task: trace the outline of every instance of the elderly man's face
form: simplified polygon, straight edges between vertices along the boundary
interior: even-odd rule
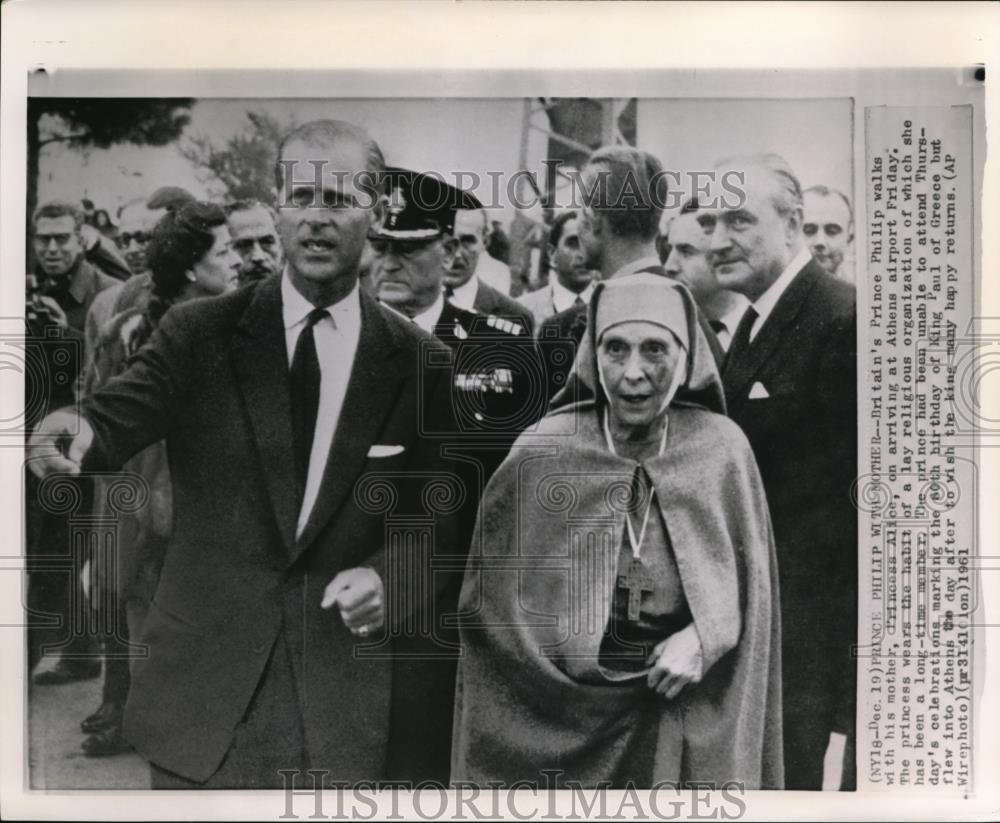
[[[291,140],[284,148],[282,159],[283,174],[292,176],[283,180],[279,198],[277,230],[293,284],[308,281],[325,286],[338,284],[351,289],[357,276],[368,232],[378,221],[379,213],[371,189],[366,190],[363,176],[367,168],[367,152],[361,142],[348,136],[332,141]],[[322,186],[316,191],[314,163],[322,163]]]
[[[672,333],[664,327],[644,321],[630,321],[610,327],[603,335],[598,345],[598,363],[616,427],[620,431],[628,431],[647,426],[662,412],[681,360],[682,348]]]
[[[709,259],[719,286],[742,294],[752,301],[758,299],[779,276],[792,257],[801,232],[801,209],[794,210],[789,214],[781,215],[774,204],[781,191],[772,174],[764,169],[753,168],[746,170],[743,188],[747,199],[741,208],[729,209],[724,207],[699,209],[696,222],[711,236]]]
[[[431,306],[441,292],[443,277],[452,257],[441,238],[428,241],[371,239],[370,244],[372,251],[372,282],[379,300],[413,318]]]
[[[142,274],[149,270],[146,254],[146,249],[154,227],[165,212],[164,210],[150,210],[143,204],[132,204],[124,208],[119,218],[119,232],[117,236],[117,242],[122,251],[126,261],[133,274]]]
[[[269,211],[262,204],[250,208],[232,212],[228,218],[229,230],[232,237],[232,247],[240,257],[239,282],[243,285],[278,274],[283,264],[283,258],[274,221]]]
[[[669,226],[668,237],[671,251],[664,265],[667,275],[686,285],[698,304],[709,299],[721,290],[708,256],[712,236],[697,222],[697,212],[676,216]]]
[[[454,236],[458,243],[457,250],[444,277],[444,282],[452,288],[456,288],[467,283],[475,272],[480,255],[485,251],[485,215],[480,211],[461,210],[457,212],[454,229]]]
[[[64,277],[76,263],[83,253],[83,242],[75,223],[75,219],[70,215],[56,217],[39,217],[36,223],[33,241],[36,257],[41,268],[47,277],[54,278]]]
[[[838,194],[822,195],[816,192],[805,192],[804,197],[804,215],[803,232],[813,257],[828,274],[836,275],[842,263],[849,244],[853,238],[851,232],[850,215],[847,205]]]

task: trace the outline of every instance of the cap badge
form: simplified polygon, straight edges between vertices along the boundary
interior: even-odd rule
[[[407,202],[400,187],[393,188],[387,208],[389,215],[389,223],[390,227],[394,227],[407,207]]]

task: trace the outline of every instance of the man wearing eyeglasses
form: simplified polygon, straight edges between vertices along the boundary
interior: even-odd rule
[[[428,692],[418,665],[397,658],[413,638],[408,625],[426,626],[437,580],[431,573],[432,555],[457,553],[455,514],[428,510],[443,492],[460,497],[456,474],[443,448],[453,435],[445,371],[427,375],[421,355],[449,355],[448,349],[359,290],[358,271],[369,230],[381,221],[381,192],[366,186],[385,169],[381,151],[369,134],[349,123],[322,119],[299,126],[281,143],[277,160],[278,232],[286,258],[282,274],[245,288],[171,307],[124,372],[83,399],[79,413],[58,411],[45,419],[29,444],[28,464],[36,474],[115,469],[150,443],[165,439],[174,493],[173,524],[157,589],[140,640],[148,655],[134,663],[123,728],[125,737],[151,764],[153,788],[283,788],[290,770],[298,787],[310,783],[303,770],[314,768],[325,786],[365,781],[447,779],[452,690],[437,698],[449,708],[436,731],[445,747],[434,747]],[[390,516],[419,514],[429,534],[417,558],[389,540]]]
[[[239,273],[239,285],[243,286],[264,278],[278,275],[283,266],[283,255],[275,226],[275,216],[270,208],[257,200],[241,200],[227,206],[228,223],[233,248],[241,258]]]
[[[58,325],[72,328],[79,332],[83,331],[88,309],[98,293],[117,284],[117,280],[104,274],[84,259],[85,244],[81,231],[83,224],[83,212],[71,203],[60,201],[49,201],[35,211],[33,244],[37,261],[42,299],[52,309]]]
[[[146,247],[156,223],[164,213],[164,209],[151,207],[144,197],[143,199],[124,204],[118,212],[119,230],[116,240],[134,276],[148,273],[149,268],[146,258]]]
[[[42,374],[26,375],[26,391],[44,391],[44,405],[51,409],[71,401],[82,362],[79,349],[88,310],[96,295],[120,282],[102,272],[85,260],[85,242],[80,230],[84,223],[84,213],[73,203],[52,200],[38,207],[33,218],[33,242],[38,274],[29,280],[26,313],[31,331],[25,347],[47,363]],[[56,666],[39,672],[34,680],[37,685],[55,685],[98,676],[102,667],[91,636],[69,631],[72,604],[82,602],[83,595],[79,579],[62,569],[54,571],[32,564],[29,582],[29,607],[38,614],[59,615],[59,624],[55,629],[33,628],[29,633],[29,671],[40,661],[42,644],[62,649]],[[39,503],[37,483],[27,482],[27,551],[31,557],[69,555],[69,536],[65,518],[49,515]],[[67,340],[50,337],[52,329],[60,329]],[[26,409],[37,398],[26,396]],[[54,379],[43,380],[45,374]]]
[[[157,189],[148,200],[136,200],[122,207],[118,211],[121,229],[115,240],[126,261],[131,272],[124,282],[98,296],[91,308],[87,318],[86,331],[87,361],[89,365],[101,328],[118,312],[137,307],[144,307],[151,293],[152,280],[146,257],[146,249],[156,224],[167,212],[174,211],[195,198],[189,191],[176,186],[165,186]]]

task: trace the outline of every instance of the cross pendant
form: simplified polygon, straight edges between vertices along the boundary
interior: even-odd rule
[[[646,572],[641,560],[633,557],[630,563],[628,573],[624,575],[619,574],[617,578],[617,586],[627,588],[629,592],[628,609],[628,621],[638,622],[640,616],[641,596],[643,592],[654,592],[654,578]]]

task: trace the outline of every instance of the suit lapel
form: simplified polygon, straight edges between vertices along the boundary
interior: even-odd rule
[[[263,468],[265,480],[285,548],[290,551],[293,546],[298,513],[294,479],[294,460],[291,446],[292,440],[288,378],[289,368],[283,321],[279,279],[274,278],[261,284],[240,321],[233,343],[232,356],[239,385],[243,395]]]
[[[394,405],[403,381],[403,372],[391,358],[397,348],[395,337],[375,301],[361,293],[362,323],[358,347],[343,404],[316,501],[292,555],[292,561],[306,549],[340,507],[353,487],[365,464],[370,446],[374,443]]]
[[[740,398],[746,388],[762,367],[769,362],[787,330],[803,308],[816,282],[818,275],[815,262],[810,261],[796,276],[784,292],[743,357],[727,365],[724,375],[727,402],[730,406]]]

